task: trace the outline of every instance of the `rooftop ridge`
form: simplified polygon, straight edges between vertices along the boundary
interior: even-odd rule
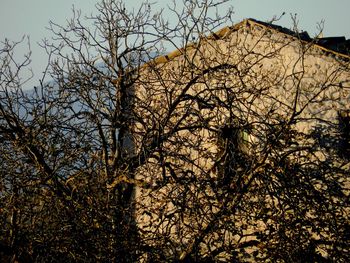
[[[299,33],[278,25],[275,25],[270,23],[264,22],[251,18],[245,20],[252,24],[260,25],[280,33],[285,34],[298,39],[305,43],[311,43],[314,47],[318,48],[327,53],[331,53],[335,55],[346,59],[350,59],[350,44],[350,40],[346,40],[345,37],[328,37],[316,38],[312,38],[308,35],[307,31],[302,31]],[[348,50],[349,54],[345,54],[341,52],[328,48],[324,45],[320,44],[322,42],[319,40],[327,40],[327,39],[331,40],[332,39],[337,39],[347,41],[349,42],[348,45],[349,45]]]
[[[305,43],[309,43],[326,53],[335,55],[344,59],[350,59],[350,40],[346,40],[348,43],[349,54],[345,54],[335,50],[328,48],[324,45],[320,45],[322,39],[333,39],[338,38],[345,39],[345,37],[337,37],[315,38],[311,38],[306,31],[296,32],[281,26],[266,22],[264,22],[251,18],[247,18],[238,23],[231,26],[226,26],[222,28],[217,31],[212,33],[203,39],[216,40],[223,39],[231,33],[239,29],[248,25],[252,26],[257,25],[290,36],[299,40]],[[146,63],[145,62],[145,66],[151,64],[160,64],[168,62],[181,55],[184,54],[185,50],[190,50],[196,47],[197,42],[192,42],[182,48],[177,49],[165,55],[159,56],[150,61]]]

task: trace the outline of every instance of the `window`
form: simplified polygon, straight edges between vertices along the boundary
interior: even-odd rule
[[[217,171],[218,175],[218,179],[225,185],[230,185],[233,183],[237,184],[240,180],[242,171],[245,170],[246,166],[248,163],[247,157],[248,151],[248,140],[249,136],[248,132],[235,123],[228,123],[219,130],[218,135],[218,158],[216,164]]]
[[[339,148],[340,154],[343,158],[350,159],[350,110],[344,110],[338,112],[339,127],[340,137],[339,144]]]

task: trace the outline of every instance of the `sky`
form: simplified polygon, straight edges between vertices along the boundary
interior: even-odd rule
[[[3,42],[5,38],[16,41],[20,40],[25,35],[30,37],[32,56],[31,68],[35,74],[34,78],[26,85],[34,85],[41,77],[41,73],[47,62],[47,57],[44,52],[37,43],[46,38],[50,39],[50,32],[46,29],[50,20],[59,24],[64,25],[67,19],[72,17],[72,7],[82,10],[82,14],[90,14],[95,12],[95,6],[100,0],[4,0],[0,0],[0,41]],[[263,21],[268,21],[275,16],[279,16],[284,12],[286,13],[277,24],[288,28],[292,27],[291,15],[296,14],[298,19],[298,29],[308,31],[310,36],[314,36],[318,33],[317,24],[324,20],[324,25],[323,36],[345,36],[350,39],[350,16],[348,15],[350,8],[350,0],[269,0],[228,0],[233,7],[235,13],[233,17],[234,23],[239,22],[245,18],[254,18]],[[171,3],[173,0],[150,0],[155,3],[153,8],[165,7],[167,3]],[[139,6],[142,0],[124,0],[128,9]],[[25,46],[21,46],[17,51],[17,57],[23,55],[26,51]]]

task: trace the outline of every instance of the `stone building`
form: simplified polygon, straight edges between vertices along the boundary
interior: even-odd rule
[[[220,261],[245,260],[261,260],[285,253],[292,260],[302,255],[315,259],[331,257],[334,248],[343,249],[344,233],[339,230],[337,238],[330,229],[331,222],[319,211],[327,211],[325,204],[339,207],[336,225],[349,217],[349,209],[342,200],[349,195],[349,173],[350,143],[349,104],[350,100],[349,41],[344,38],[331,38],[313,39],[305,32],[296,32],[271,24],[248,19],[236,25],[224,28],[165,56],[159,57],[143,66],[135,91],[135,108],[143,118],[134,120],[133,130],[136,152],[148,137],[159,149],[137,172],[137,180],[142,182],[136,192],[136,215],[141,234],[153,248],[168,252],[163,257],[180,260],[203,259]],[[149,101],[147,107],[138,107],[139,102]],[[297,248],[292,240],[296,235],[299,239]],[[152,251],[144,258],[152,261]],[[332,185],[337,189],[332,196]],[[286,242],[280,243],[282,236]],[[318,194],[321,201],[316,201]]]

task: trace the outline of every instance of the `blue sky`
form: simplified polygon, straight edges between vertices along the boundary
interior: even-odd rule
[[[82,14],[89,14],[95,10],[95,5],[99,0],[0,0],[0,41],[4,41],[5,37],[11,40],[18,40],[24,35],[30,35],[32,55],[32,65],[33,70],[36,74],[32,82],[37,81],[41,76],[41,70],[45,65],[47,58],[42,50],[35,44],[44,38],[50,38],[50,34],[45,28],[51,20],[60,24],[64,24],[67,18],[70,18],[72,14],[71,10],[73,5],[77,8],[82,10]],[[291,24],[290,14],[297,14],[299,22],[299,29],[308,31],[311,37],[317,33],[317,23],[325,19],[324,36],[344,36],[350,38],[350,0],[283,0],[230,0],[230,4],[234,7],[235,14],[233,18],[234,22],[238,22],[245,18],[255,18],[259,20],[266,21],[285,12],[286,14],[277,24],[290,28]],[[127,7],[131,8],[139,5],[142,0],[125,0]],[[156,8],[172,2],[171,0],[158,0],[158,4],[153,5]],[[18,49],[19,54],[25,50]],[[152,3],[157,0],[151,0]]]

